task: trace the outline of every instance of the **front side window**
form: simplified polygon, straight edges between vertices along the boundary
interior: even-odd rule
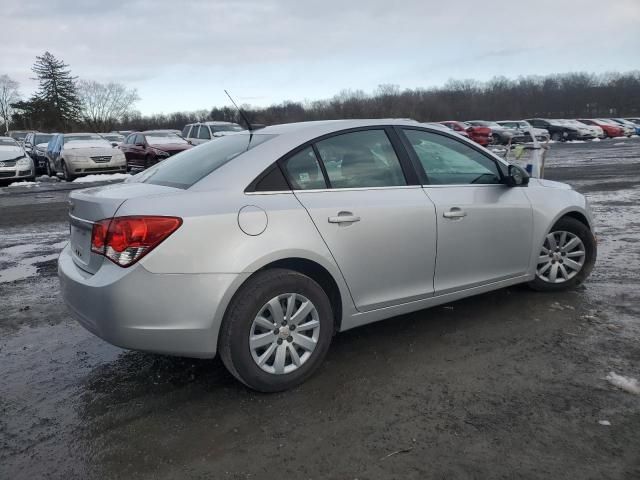
[[[322,189],[326,188],[325,180],[317,158],[312,147],[309,147],[288,158],[283,164],[287,176],[294,190]]]
[[[381,130],[369,130],[340,134],[318,142],[316,146],[326,169],[331,188],[339,188],[383,187],[407,185],[399,160],[385,131]]]
[[[192,126],[188,125],[183,128],[182,133],[181,133],[184,138],[187,138],[188,136],[189,131],[191,127]]]
[[[191,131],[189,135],[189,138],[198,138],[199,125],[193,125],[191,129]]]
[[[422,166],[428,178],[429,184],[435,185],[460,184],[496,184],[501,183],[501,177],[496,162],[464,143],[446,136],[419,130],[405,129],[403,130]]]

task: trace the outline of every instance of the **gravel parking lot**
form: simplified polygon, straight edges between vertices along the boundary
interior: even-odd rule
[[[305,478],[365,479],[378,478],[514,478],[621,479],[640,478],[640,396],[616,387],[604,378],[611,372],[640,379],[640,138],[554,145],[547,160],[547,178],[567,182],[588,196],[596,215],[599,255],[593,275],[579,290],[552,294],[535,293],[524,287],[506,289],[356,329],[337,336],[321,370],[303,386],[286,393],[265,395],[246,390],[227,373],[220,361],[183,359],[120,350],[89,334],[73,321],[58,295],[55,258],[67,239],[66,198],[71,188],[88,186],[46,181],[34,187],[0,187],[0,478]]]

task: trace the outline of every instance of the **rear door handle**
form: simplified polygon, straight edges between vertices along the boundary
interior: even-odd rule
[[[328,223],[352,223],[357,222],[361,220],[359,216],[353,215],[353,213],[341,211],[337,216],[328,217]]]
[[[467,213],[461,209],[457,207],[453,207],[448,211],[443,213],[444,218],[449,218],[453,219],[466,217]]]

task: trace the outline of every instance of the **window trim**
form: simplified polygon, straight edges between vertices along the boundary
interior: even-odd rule
[[[421,186],[419,174],[412,161],[409,153],[394,125],[383,124],[349,128],[324,134],[304,142],[280,157],[273,163],[278,165],[286,180],[291,192],[319,192],[337,190],[341,191],[398,188]],[[370,130],[382,130],[389,140],[398,160],[405,179],[406,185],[396,186],[336,188],[332,187],[324,164],[315,144],[326,139],[345,134]],[[324,175],[327,189],[299,190],[293,188],[283,166],[284,162],[309,146],[313,148],[314,153]],[[256,192],[255,187],[259,182],[270,170],[273,164],[271,164],[252,181],[245,189],[244,193],[254,193],[265,194],[273,192]]]
[[[491,155],[483,151],[480,146],[473,143],[462,140],[454,135],[447,132],[443,132],[417,126],[394,126],[395,129],[400,130],[398,134],[402,140],[404,146],[412,160],[414,167],[417,171],[423,186],[440,186],[444,187],[451,186],[470,186],[493,185],[505,185],[506,167],[503,162],[498,160]],[[458,142],[469,147],[493,162],[495,164],[500,176],[500,183],[496,184],[470,184],[466,183],[454,184],[431,184],[427,174],[412,146],[408,138],[402,130],[415,130],[442,136]]]

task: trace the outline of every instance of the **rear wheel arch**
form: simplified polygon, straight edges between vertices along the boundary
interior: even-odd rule
[[[336,332],[340,330],[342,319],[342,312],[343,308],[340,289],[332,274],[324,267],[315,261],[303,258],[293,257],[295,258],[287,258],[274,261],[260,268],[256,273],[270,269],[279,268],[291,270],[306,275],[320,285],[327,295],[331,304],[334,315],[334,328]]]
[[[267,270],[276,269],[285,269],[300,273],[307,276],[316,282],[325,292],[330,302],[333,312],[334,318],[333,320],[335,332],[340,330],[342,323],[343,307],[341,291],[336,281],[331,273],[323,266],[317,262],[306,258],[296,257],[290,257],[272,261],[262,266],[246,278],[242,282],[235,290],[225,307],[225,314],[234,299],[248,282],[259,273]]]

